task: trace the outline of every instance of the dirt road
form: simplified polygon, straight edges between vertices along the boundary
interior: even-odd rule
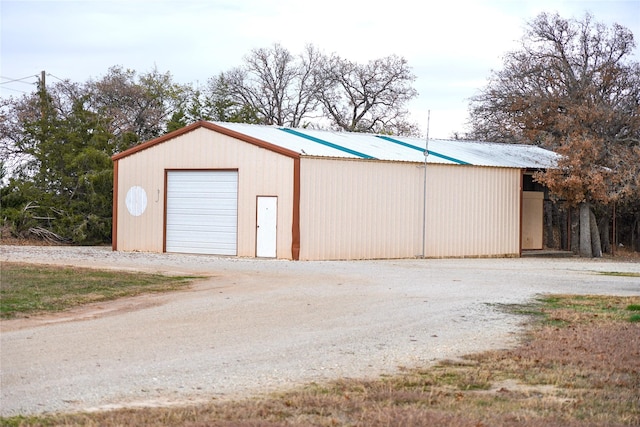
[[[307,382],[346,377],[373,377],[406,366],[423,365],[469,353],[514,344],[520,319],[499,311],[494,304],[523,302],[541,293],[574,293],[640,295],[640,279],[599,275],[598,271],[640,272],[640,263],[619,263],[603,260],[557,259],[483,259],[399,260],[347,262],[297,262],[188,255],[111,252],[109,248],[0,246],[1,261],[19,261],[170,273],[195,273],[210,276],[188,290],[162,295],[138,297],[84,308],[60,315],[0,322],[1,415],[8,415],[146,405],[166,405],[259,394]]]

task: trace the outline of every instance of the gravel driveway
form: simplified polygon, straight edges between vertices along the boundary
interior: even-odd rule
[[[321,381],[343,377],[373,377],[405,367],[430,364],[437,360],[515,344],[520,319],[497,310],[495,303],[522,303],[541,293],[574,293],[640,295],[639,278],[597,275],[597,271],[640,272],[640,264],[595,260],[526,258],[516,259],[467,259],[312,262],[225,258],[211,256],[114,252],[104,247],[38,247],[0,246],[1,260],[160,272],[172,274],[195,273],[210,276],[189,289],[169,294],[136,297],[79,309],[63,314],[1,322],[1,416],[96,409],[126,406],[167,405],[255,395],[313,381]]]

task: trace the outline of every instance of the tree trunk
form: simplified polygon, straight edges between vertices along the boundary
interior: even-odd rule
[[[611,219],[608,215],[601,218],[599,225],[600,233],[600,238],[602,246],[602,252],[611,254],[612,252],[611,246],[610,231],[610,225]]]
[[[584,202],[579,205],[580,219],[580,238],[579,253],[581,257],[587,257],[589,258],[593,256],[591,240],[590,213],[590,206],[588,202]]]
[[[631,230],[631,246],[632,250],[636,251],[640,251],[640,213],[635,213],[633,220],[633,227]]]
[[[589,222],[590,226],[590,233],[591,239],[592,253],[593,257],[602,257],[602,253],[600,235],[596,218],[594,212],[591,210],[589,210],[590,220]]]
[[[569,237],[570,233],[568,228],[571,227],[571,219],[568,214],[566,206],[563,206],[559,211],[559,218],[560,240],[560,249],[565,250],[569,250],[571,247],[571,242],[569,242]]]
[[[635,231],[636,227],[638,224],[637,218],[634,217],[631,227],[630,240],[630,246],[631,250],[635,250],[636,246],[635,241],[636,240],[635,235]]]
[[[544,220],[545,231],[544,235],[545,239],[545,246],[548,248],[556,248],[554,232],[554,217],[553,212],[554,204],[549,201],[544,201],[544,208],[545,222]]]
[[[571,237],[570,248],[574,254],[578,255],[580,246],[580,221],[579,210],[571,207],[570,214],[570,229]]]

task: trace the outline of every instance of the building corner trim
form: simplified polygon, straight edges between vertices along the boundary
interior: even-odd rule
[[[293,197],[292,236],[292,240],[291,255],[293,260],[299,260],[300,252],[300,178],[300,158],[293,158]]]
[[[524,196],[524,181],[525,169],[521,169],[520,172],[519,197],[519,224],[518,237],[519,241],[518,256],[522,258],[523,246],[523,218]]]
[[[117,252],[118,248],[117,246],[118,230],[118,179],[118,171],[119,161],[114,159],[113,166],[113,195],[112,218],[112,250]]]

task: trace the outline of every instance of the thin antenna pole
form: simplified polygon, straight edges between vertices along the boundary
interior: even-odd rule
[[[429,153],[428,149],[429,141],[430,114],[430,112],[428,109],[426,140],[424,155],[424,171],[423,194],[423,216],[422,239],[422,258],[424,259],[426,256],[426,219],[427,197],[427,160]]]

